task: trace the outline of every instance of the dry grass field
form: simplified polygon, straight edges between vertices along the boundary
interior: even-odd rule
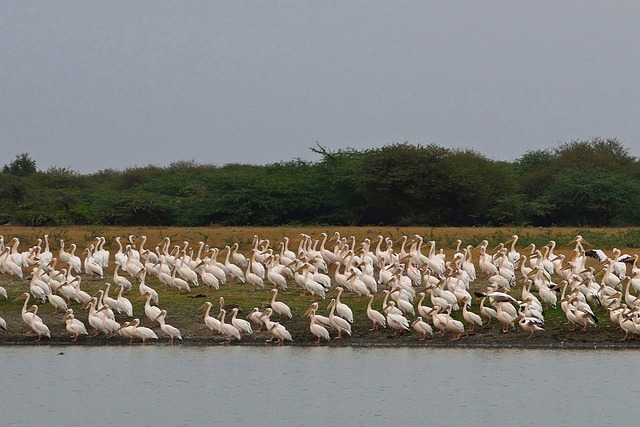
[[[20,251],[26,250],[48,234],[51,252],[57,257],[61,238],[68,245],[74,242],[79,249],[77,255],[97,236],[103,236],[112,255],[111,264],[105,271],[103,278],[92,278],[83,272],[80,276],[82,289],[93,295],[113,277],[113,254],[117,251],[116,237],[147,235],[147,249],[153,250],[162,239],[169,238],[172,245],[182,245],[187,241],[192,248],[200,242],[220,249],[238,242],[241,253],[248,254],[255,236],[269,240],[273,249],[285,236],[293,239],[302,233],[315,237],[324,231],[330,235],[338,231],[342,237],[354,236],[357,243],[381,235],[395,240],[403,236],[421,235],[425,241],[435,240],[437,249],[442,249],[450,261],[458,238],[466,245],[477,245],[484,239],[488,240],[490,249],[516,234],[520,237],[517,248],[522,251],[531,242],[541,247],[553,239],[559,244],[555,252],[568,254],[574,246],[568,243],[579,233],[588,239],[607,243],[601,249],[610,251],[617,240],[622,243],[615,246],[633,254],[635,244],[629,238],[636,230],[624,229],[583,230],[566,228],[444,228],[410,227],[215,227],[189,228],[165,227],[72,227],[38,228],[4,226],[0,230],[5,244],[16,236],[20,241]],[[450,335],[429,337],[423,342],[418,342],[418,334],[412,330],[396,337],[390,330],[369,331],[371,324],[366,315],[366,300],[352,294],[343,294],[342,300],[352,308],[355,316],[352,336],[336,340],[334,331],[329,345],[420,345],[537,346],[637,346],[635,338],[621,343],[622,331],[612,325],[603,309],[595,312],[601,323],[586,333],[571,330],[562,311],[558,308],[545,310],[546,330],[527,340],[527,334],[518,327],[506,334],[499,333],[501,326],[495,321],[473,333],[465,333],[459,341],[452,342]],[[183,337],[182,345],[220,344],[225,340],[221,335],[211,336],[203,321],[203,311],[197,311],[207,300],[213,304],[212,315],[217,315],[219,297],[241,307],[243,318],[254,306],[262,310],[270,305],[269,292],[272,286],[265,279],[265,288],[254,291],[249,284],[233,283],[222,284],[219,290],[207,289],[202,286],[179,294],[173,289],[164,289],[158,279],[150,276],[146,282],[159,292],[159,307],[168,311],[166,322],[179,328]],[[51,330],[52,338],[36,342],[37,336],[24,334],[27,329],[20,316],[21,302],[12,302],[16,297],[30,289],[26,268],[23,280],[0,274],[0,284],[8,291],[8,300],[0,300],[0,315],[8,323],[8,333],[0,334],[0,344],[70,344],[70,339],[62,323],[62,314],[53,314],[53,308],[47,303],[41,304],[38,313]],[[294,341],[286,345],[313,345],[314,338],[309,329],[309,320],[301,316],[311,303],[310,295],[301,296],[301,290],[293,281],[289,281],[288,290],[278,293],[278,299],[292,307],[292,319],[283,318],[282,323],[292,334]],[[135,300],[139,294],[135,282],[133,292],[126,296],[134,303],[134,317],[157,332],[161,343],[167,343],[160,329],[144,316],[144,302]],[[127,340],[121,337],[80,337],[77,344],[110,345],[127,345]],[[231,345],[264,345],[269,336],[263,331],[235,342]],[[87,324],[87,313],[75,301],[72,306],[77,318]],[[320,301],[319,314],[328,315],[329,298]],[[483,290],[488,283],[481,277],[473,286],[473,290]],[[133,319],[118,315],[117,320],[122,324]],[[376,300],[373,307],[381,311],[381,300]],[[519,298],[521,286],[517,286],[512,293]],[[478,312],[478,301],[474,301],[471,311]],[[458,312],[453,317],[461,318]]]

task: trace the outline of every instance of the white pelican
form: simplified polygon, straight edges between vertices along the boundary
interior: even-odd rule
[[[139,326],[140,320],[135,318],[132,323],[133,329],[131,333],[134,337],[142,339],[142,344],[146,344],[147,340],[152,339],[158,339],[156,333],[151,329],[147,327]]]
[[[342,333],[345,332],[351,337],[351,324],[343,318],[334,315],[335,305],[335,299],[332,299],[328,307],[330,308],[330,312],[328,317],[334,329],[336,329],[338,332],[336,339],[342,338]]]
[[[38,336],[38,340],[39,342],[44,335],[48,338],[51,338],[50,330],[47,325],[45,325],[41,318],[37,316],[38,306],[33,304],[29,310],[29,311],[33,313],[33,316],[31,324],[31,328]]]
[[[258,274],[257,274],[252,271],[253,265],[251,262],[247,262],[246,269],[244,275],[247,282],[252,285],[254,291],[264,288],[264,281],[262,277]]]
[[[386,329],[386,317],[376,310],[372,308],[372,302],[374,298],[374,295],[370,295],[368,299],[369,299],[367,307],[367,317],[371,320],[373,324],[371,329],[368,330],[372,331],[377,330],[381,326]]]
[[[283,346],[285,341],[293,341],[291,334],[281,325],[277,322],[274,322],[268,330],[274,339],[275,337],[278,342],[278,346]]]
[[[465,297],[459,301],[463,304],[462,313],[463,317],[466,322],[470,324],[470,328],[467,332],[474,332],[476,324],[482,328],[483,322],[481,316],[475,313],[468,311],[466,302],[468,301]]]
[[[123,285],[120,284],[116,287],[117,295],[116,301],[117,305],[117,309],[119,313],[124,313],[126,316],[131,317],[133,316],[133,309],[132,304],[127,298],[122,295],[124,289]]]
[[[221,333],[221,324],[220,320],[214,317],[210,316],[210,310],[212,306],[212,302],[206,302],[198,308],[198,311],[202,310],[206,310],[204,316],[204,321],[205,325],[209,328],[211,332],[211,336],[213,336],[217,333]]]
[[[349,308],[347,304],[340,302],[340,298],[343,292],[343,288],[339,286],[334,289],[337,294],[335,300],[336,311],[338,315],[348,321],[349,323],[353,324],[354,319],[352,310]]]
[[[77,273],[81,273],[82,271],[82,261],[80,257],[76,255],[75,254],[76,247],[75,243],[70,244],[69,258],[68,263],[73,270]]]
[[[111,285],[108,281],[103,286],[104,291],[104,295],[102,297],[102,302],[106,305],[112,310],[117,311],[119,311],[117,300],[113,298],[108,295]]]
[[[402,332],[410,330],[410,326],[407,319],[403,315],[391,312],[389,312],[386,316],[387,323],[389,327],[395,330],[394,336],[396,336]]]
[[[496,313],[497,311],[497,318],[499,322],[503,325],[501,333],[508,333],[510,325],[512,326],[517,316],[513,316],[509,313],[503,310],[503,306],[498,303]]]
[[[59,259],[64,263],[68,263],[70,258],[70,254],[65,249],[65,241],[62,239],[60,239]]]
[[[426,335],[428,334],[433,337],[433,330],[431,326],[427,323],[423,321],[421,316],[418,316],[411,325],[414,330],[420,334],[419,341],[423,341],[426,339]]]
[[[46,302],[47,294],[49,291],[49,287],[45,281],[41,277],[42,273],[42,269],[38,267],[34,267],[32,273],[27,277],[31,276],[30,287],[30,291],[32,296],[36,299],[38,299],[42,302]]]
[[[68,308],[65,299],[58,295],[53,294],[50,287],[49,286],[48,291],[47,298],[50,304],[54,307],[54,311],[53,314],[57,314],[59,310],[66,312]]]
[[[465,330],[464,324],[462,322],[452,318],[450,314],[451,307],[449,308],[447,313],[445,313],[445,329],[453,334],[452,340],[455,341],[459,340],[462,334]]]
[[[327,316],[324,316],[317,313],[319,306],[318,302],[313,302],[309,308],[313,308],[315,312],[314,321],[318,324],[328,329],[333,329],[333,327]]]
[[[102,316],[100,313],[110,311],[107,305],[103,305],[97,312],[98,315],[101,315],[101,318],[105,334],[110,338],[114,335],[113,334],[119,330],[121,326],[114,318],[108,317],[111,315],[106,315]]]
[[[227,252],[226,255],[224,265],[230,277],[236,281],[239,281],[243,283],[246,281],[245,276],[242,270],[238,265],[234,264],[230,261],[231,250],[229,246],[227,246],[222,250]]]
[[[137,298],[136,300],[139,301],[145,300],[145,306],[144,308],[146,316],[153,322],[155,322],[155,320],[161,312],[160,308],[156,306],[151,306],[151,301],[152,297],[151,293],[147,292],[146,293]]]
[[[520,317],[516,319],[522,329],[530,333],[528,339],[533,337],[536,331],[544,331],[544,322],[537,318],[533,317],[520,316]]]
[[[574,312],[576,323],[584,327],[580,332],[587,332],[588,326],[595,326],[598,324],[598,320],[591,308],[587,303],[581,302],[579,298],[573,297],[570,302],[573,305],[569,308]]]
[[[206,270],[206,261],[203,260],[196,266],[194,270],[199,274],[201,279],[205,286],[210,290],[219,290],[219,281],[217,277],[212,273]]]
[[[238,319],[237,314],[239,310],[236,306],[231,310],[232,314],[231,323],[234,327],[240,331],[241,336],[244,336],[245,334],[252,335],[253,331],[250,322],[243,319]]]
[[[76,343],[79,335],[89,335],[83,322],[75,318],[72,309],[68,309],[65,313],[63,320],[66,326],[65,327],[71,338],[71,342],[72,341]]]
[[[171,269],[171,284],[174,288],[178,290],[178,294],[180,294],[182,290],[186,290],[187,292],[191,292],[190,285],[189,287],[189,282],[185,280],[181,277],[177,277],[176,275],[177,271],[177,267],[174,265]]]
[[[175,326],[169,325],[165,323],[165,319],[167,314],[167,310],[161,310],[160,314],[156,317],[155,321],[159,323],[161,330],[169,339],[169,345],[173,344],[175,338],[182,340],[180,332]]]
[[[326,293],[324,286],[316,281],[310,271],[312,267],[313,268],[311,264],[307,263],[303,263],[301,266],[296,269],[296,273],[298,270],[302,270],[305,272],[302,274],[295,274],[295,278],[296,282],[303,288],[303,296],[308,290],[312,295],[312,302],[318,297],[325,299]]]
[[[6,272],[12,276],[16,276],[23,280],[24,276],[21,265],[14,262],[10,255],[11,255],[11,249],[7,243],[7,247],[0,252],[0,271]]]
[[[273,312],[272,308],[266,308],[261,317],[260,317],[266,327],[268,332],[272,337],[271,341],[275,338],[280,346],[284,345],[284,341],[292,341],[291,335],[284,326],[277,322],[271,322],[270,317]],[[268,339],[267,343],[270,341]]]
[[[432,307],[422,305],[422,302],[426,296],[424,292],[422,292],[418,294],[417,309],[418,314],[425,319],[426,319],[431,316]]]
[[[139,280],[139,284],[138,286],[140,295],[143,295],[147,293],[151,293],[151,298],[157,305],[159,302],[159,297],[157,292],[150,286],[146,284],[146,269],[142,267],[135,276]]]
[[[31,295],[27,291],[13,300],[13,302],[16,302],[24,300],[24,303],[21,312],[22,319],[24,323],[28,326],[27,334],[31,334],[33,331],[31,324],[36,318],[40,319],[36,314],[28,310],[27,307]]]
[[[230,249],[231,255],[231,256],[236,264],[243,267],[246,266],[246,265],[248,261],[246,257],[242,254],[238,252],[237,252],[239,248],[238,242],[234,243]]]
[[[260,318],[261,317],[263,313],[257,308],[259,307],[254,307],[250,313],[245,317],[258,328],[255,332],[259,332],[261,331],[264,324]]]
[[[273,311],[279,315],[279,318],[282,318],[283,315],[285,315],[289,318],[293,318],[292,317],[291,309],[284,303],[280,301],[276,301],[276,297],[278,292],[278,288],[273,288],[271,291],[271,300],[270,305]]]
[[[328,341],[330,340],[330,335],[327,329],[323,326],[317,323],[315,319],[315,312],[317,308],[317,303],[313,303],[304,313],[303,317],[310,317],[310,331],[317,339],[314,345],[318,346],[323,338]]]
[[[98,277],[103,279],[103,268],[98,261],[95,260],[91,251],[89,248],[84,250],[83,254],[87,253],[84,261],[84,267],[85,273],[89,275],[94,278]]]
[[[129,339],[129,340],[128,344],[131,345],[135,336],[133,335],[133,331],[135,327],[134,322],[135,321],[137,320],[139,323],[139,319],[133,319],[135,320],[130,322],[125,322],[120,328],[118,331],[119,334],[124,337]]]
[[[44,236],[45,244],[45,248],[39,253],[38,258],[40,265],[45,265],[51,262],[53,258],[53,254],[50,250],[49,242],[47,233]]]
[[[125,277],[120,275],[119,272],[120,268],[121,268],[120,264],[116,264],[116,265],[113,276],[113,281],[116,286],[118,285],[122,285],[124,289],[128,292],[131,292],[132,288],[132,285],[130,281]]]

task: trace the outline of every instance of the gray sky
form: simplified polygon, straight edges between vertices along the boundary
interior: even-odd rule
[[[42,171],[52,166],[69,167],[82,173],[149,165],[166,166],[173,161],[188,160],[209,164],[245,163],[264,164],[295,159],[320,160],[310,149],[316,141],[330,149],[379,147],[396,142],[473,149],[492,159],[513,161],[529,150],[556,147],[558,143],[594,137],[617,138],[636,156],[640,156],[640,3],[635,1],[373,1],[0,1],[0,165],[10,163],[18,153],[28,152]]]

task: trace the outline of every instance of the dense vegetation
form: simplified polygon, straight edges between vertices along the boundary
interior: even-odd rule
[[[571,141],[553,149],[529,151],[514,162],[494,161],[472,150],[453,150],[434,145],[425,146],[397,143],[380,148],[359,151],[348,149],[331,152],[320,146],[311,149],[321,157],[316,163],[297,160],[261,166],[230,164],[221,167],[182,161],[163,167],[152,166],[100,171],[94,174],[82,175],[69,168],[56,167],[40,172],[28,153],[22,153],[3,167],[0,173],[0,223],[33,226],[77,225],[164,226],[251,225],[255,226],[328,224],[335,225],[522,226],[640,226],[640,163],[617,139],[594,139],[587,141]]]

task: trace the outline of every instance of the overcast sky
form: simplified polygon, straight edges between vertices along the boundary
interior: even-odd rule
[[[294,159],[321,160],[309,148],[318,143],[333,151],[342,148],[368,149],[399,142],[476,150],[491,159],[512,161],[530,150],[552,148],[560,143],[594,137],[617,138],[637,157],[640,151],[640,2],[566,1],[285,1],[0,1],[0,165],[10,163],[18,153],[28,152],[42,171],[52,166],[69,167],[81,173],[148,165],[166,166],[175,161],[192,160],[204,164],[250,163],[263,164]]]

